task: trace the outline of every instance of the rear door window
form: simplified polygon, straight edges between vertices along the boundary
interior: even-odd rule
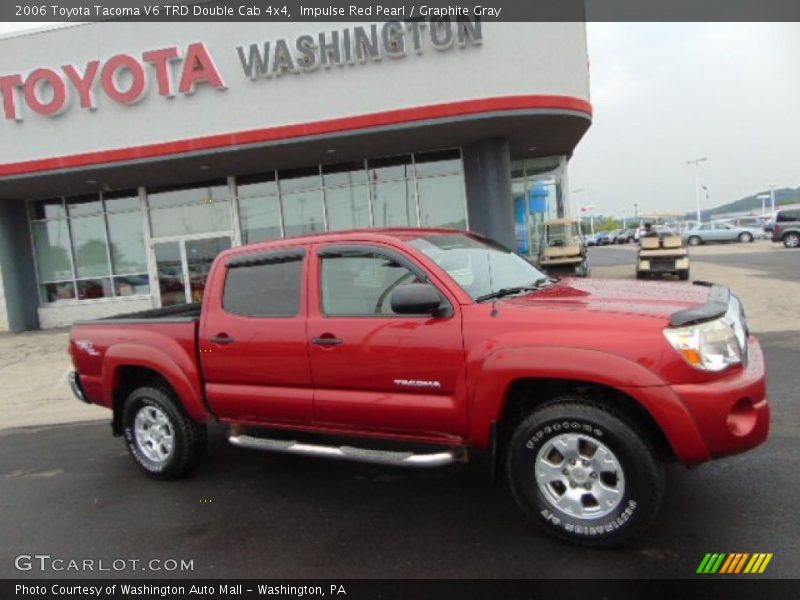
[[[301,300],[303,267],[305,254],[303,250],[292,250],[250,255],[243,255],[228,262],[228,268],[223,297],[223,307],[226,312],[249,317],[291,317],[299,314]]]

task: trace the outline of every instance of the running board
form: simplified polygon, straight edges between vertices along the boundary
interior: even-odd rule
[[[333,458],[378,464],[411,467],[438,467],[447,465],[457,462],[466,462],[466,450],[462,447],[454,447],[440,452],[424,454],[416,454],[412,452],[366,449],[347,446],[341,446],[337,447],[255,437],[246,435],[231,435],[228,442],[239,447],[259,450]]]

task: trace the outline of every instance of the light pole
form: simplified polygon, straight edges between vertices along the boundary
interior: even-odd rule
[[[595,207],[580,207],[579,211],[580,215],[580,219],[582,222],[583,214],[588,211]],[[573,195],[585,192],[585,188],[578,188],[571,190],[571,194]],[[594,233],[593,216],[589,215],[590,217],[590,225],[592,236]]]
[[[697,222],[699,227],[701,220],[701,206],[700,201],[699,178],[699,167],[700,163],[708,161],[707,157],[701,157],[696,159],[686,161],[686,165],[693,165],[695,168],[695,187]]]
[[[775,189],[778,185],[774,183],[770,183],[772,184],[769,184],[770,192],[770,197],[771,213],[775,213]]]
[[[765,205],[765,201],[771,197],[770,194],[763,193],[758,195],[757,198],[761,200],[761,215],[763,216],[765,213],[766,209]]]

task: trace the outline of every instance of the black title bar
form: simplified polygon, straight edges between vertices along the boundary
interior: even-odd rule
[[[462,600],[501,598],[505,600],[572,599],[589,600],[598,599],[617,600],[630,599],[655,600],[696,599],[733,600],[758,598],[762,600],[797,598],[800,587],[798,580],[773,580],[744,576],[727,576],[714,575],[688,580],[603,580],[581,579],[555,580],[349,580],[204,580],[176,579],[152,580],[78,579],[0,580],[0,595],[4,600],[34,598],[45,600],[160,598],[171,600],[186,598],[223,598],[234,600],[318,598],[352,600],[370,599],[391,600],[440,600],[451,598]]]
[[[460,18],[479,18],[485,21],[527,21],[536,22],[559,21],[657,22],[728,21],[800,21],[800,1],[796,0],[484,0],[376,0],[322,0],[172,0],[163,4],[146,0],[12,0],[0,4],[0,20],[9,22],[52,21],[72,22],[120,20],[163,22],[194,21],[379,21],[413,19]]]

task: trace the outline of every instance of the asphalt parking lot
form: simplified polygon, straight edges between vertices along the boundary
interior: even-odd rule
[[[503,484],[491,489],[484,465],[478,463],[433,470],[415,471],[254,452],[228,446],[221,429],[214,430],[207,460],[189,479],[161,484],[145,478],[129,458],[121,440],[111,437],[104,410],[80,405],[69,397],[62,376],[67,367],[63,331],[0,337],[0,384],[6,392],[0,414],[0,577],[88,576],[72,572],[18,572],[12,559],[19,554],[46,554],[67,558],[191,559],[195,568],[190,572],[120,573],[146,576],[330,578],[477,578],[610,577],[681,578],[693,575],[705,552],[774,552],[774,557],[764,577],[796,578],[800,573],[798,504],[800,452],[800,310],[800,253],[764,243],[749,246],[710,246],[692,250],[693,278],[712,279],[731,286],[742,297],[767,358],[773,421],[769,442],[753,451],[690,470],[671,465],[664,505],[654,528],[634,546],[619,550],[588,550],[553,541],[525,522]],[[591,249],[593,276],[633,278],[634,246]]]

